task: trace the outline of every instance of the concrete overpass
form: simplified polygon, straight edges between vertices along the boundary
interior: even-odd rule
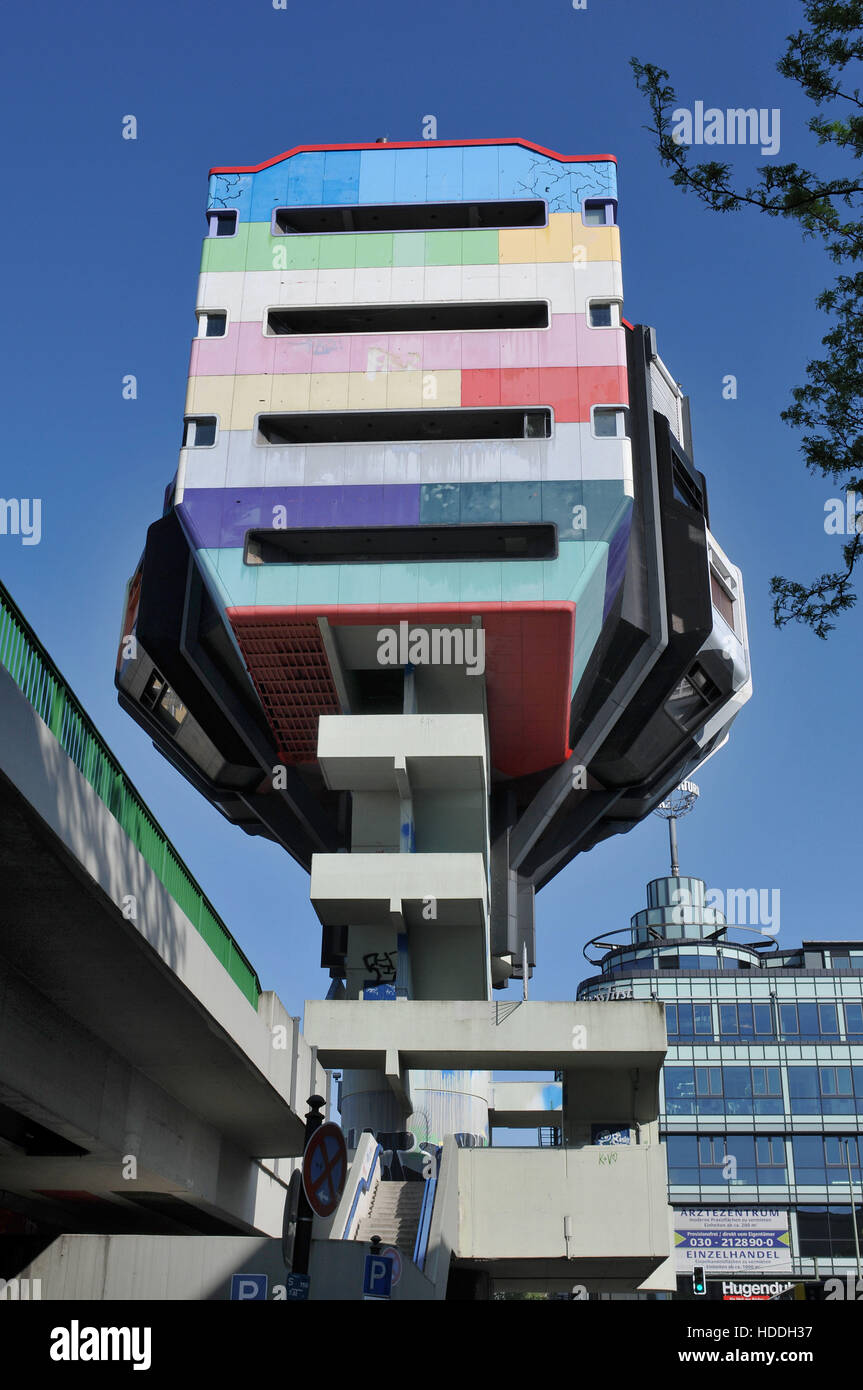
[[[5,590],[0,586],[0,1209],[0,1229],[44,1244],[62,1232],[178,1234],[274,1234],[279,1231],[291,1157],[302,1152],[305,1099],[315,1091],[326,1096],[327,1076],[275,994],[262,991],[257,975]],[[14,1273],[8,1233],[1,1277]]]

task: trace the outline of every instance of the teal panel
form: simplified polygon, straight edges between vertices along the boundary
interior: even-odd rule
[[[380,566],[380,603],[385,604],[395,604],[414,603],[418,601],[420,578],[420,566],[398,563]]]
[[[608,546],[597,544],[595,553],[585,567],[576,601],[576,616],[572,689],[574,694],[601,631],[605,589]]]
[[[540,483],[518,483],[504,482],[500,485],[501,511],[501,521],[506,522],[539,522],[542,518],[542,495]]]
[[[458,567],[460,571],[460,593],[462,602],[500,601],[502,594],[502,571],[504,567],[501,562],[462,562]]]
[[[425,525],[454,524],[458,522],[460,513],[460,484],[422,484],[420,492],[420,523]]]

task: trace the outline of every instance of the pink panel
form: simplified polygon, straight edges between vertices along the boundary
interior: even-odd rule
[[[474,370],[481,369],[499,369],[501,362],[501,340],[504,334],[496,332],[485,332],[465,333],[462,337],[462,365],[464,369]]]
[[[582,366],[626,366],[625,330],[621,328],[611,328],[597,329],[588,327],[585,315],[576,315],[577,361]]]

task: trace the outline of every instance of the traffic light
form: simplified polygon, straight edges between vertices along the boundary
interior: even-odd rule
[[[706,1296],[707,1289],[706,1285],[705,1270],[703,1266],[696,1266],[693,1271],[692,1278],[692,1291],[695,1296]]]

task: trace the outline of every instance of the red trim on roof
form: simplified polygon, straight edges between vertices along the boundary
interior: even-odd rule
[[[297,154],[305,152],[327,152],[360,150],[425,148],[429,146],[444,147],[460,147],[492,145],[518,145],[564,163],[609,161],[617,163],[616,156],[608,154],[573,156],[569,157],[526,140],[515,137],[499,139],[471,139],[459,140],[387,142],[385,146],[377,142],[361,143],[300,145],[257,165],[251,166],[214,166],[209,171],[209,175],[231,173],[257,173]]]
[[[626,328],[632,330],[634,329],[634,325],[627,320],[627,319],[622,317],[621,320],[622,325]]]

